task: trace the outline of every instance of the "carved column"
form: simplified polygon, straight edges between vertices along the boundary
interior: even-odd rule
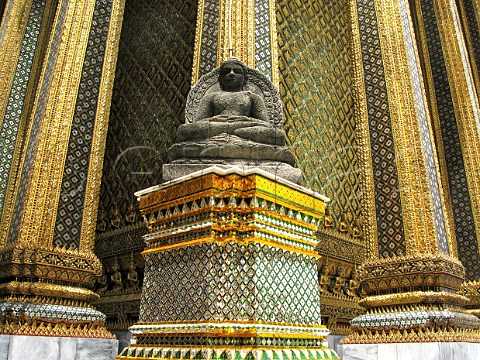
[[[1,227],[0,278],[2,323],[0,333],[9,334],[84,337],[112,337],[103,326],[104,316],[89,304],[99,296],[90,290],[101,271],[101,265],[93,252],[93,244],[100,178],[114,70],[124,0],[108,0],[86,1],[82,0],[34,1],[32,8],[56,4],[56,12],[43,61],[38,87],[30,96],[34,100],[30,117],[21,119],[26,130],[25,143],[20,156],[18,174],[10,203],[5,203]],[[10,2],[7,6],[7,20],[10,13],[20,2]]]
[[[366,1],[360,0],[352,3],[357,118],[364,169],[364,213],[367,220],[364,229],[368,253],[360,275],[363,290],[367,296],[360,303],[368,312],[352,321],[355,332],[346,339],[347,343],[359,344],[409,342],[462,341],[478,342],[477,320],[462,309],[468,299],[455,293],[460,287],[465,276],[463,267],[457,258],[456,243],[440,178],[430,113],[425,100],[425,91],[408,1],[384,0]]]

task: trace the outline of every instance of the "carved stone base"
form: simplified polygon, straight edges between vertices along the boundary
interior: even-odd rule
[[[449,360],[453,359],[472,360],[480,359],[480,344],[464,342],[431,342],[429,343],[404,343],[382,344],[350,344],[342,346],[343,360],[415,360],[419,359],[428,360]]]
[[[0,360],[36,360],[40,359],[47,360],[76,360],[85,359],[108,360],[114,359],[117,353],[118,341],[113,339],[72,338],[60,337],[30,336],[12,335],[0,335]]]
[[[302,171],[288,164],[279,162],[265,162],[260,161],[256,162],[251,161],[233,160],[229,161],[220,159],[211,162],[198,160],[198,162],[191,160],[186,163],[181,163],[180,161],[170,164],[165,164],[163,167],[163,180],[168,181],[176,179],[189,174],[215,166],[226,169],[234,166],[246,169],[259,168],[269,173],[297,184],[302,184]]]

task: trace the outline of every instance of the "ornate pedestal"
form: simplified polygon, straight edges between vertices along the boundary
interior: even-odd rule
[[[448,350],[451,356],[428,358],[443,359],[455,358],[476,359],[469,354],[478,354],[480,350],[480,320],[465,309],[469,299],[456,293],[464,280],[464,269],[461,263],[456,259],[440,253],[434,254],[425,253],[373,261],[364,264],[360,275],[363,290],[368,295],[358,303],[367,309],[366,314],[357,317],[351,321],[353,333],[344,339],[343,356],[345,360],[378,360],[386,358],[381,354],[392,353],[398,354],[409,353],[416,355],[412,357],[397,357],[402,358],[423,358],[422,354],[427,353],[431,347],[436,348],[435,353],[439,352],[443,354]],[[437,344],[426,346],[425,343]]]
[[[315,230],[323,214],[325,198],[307,189],[280,179],[258,169],[244,171],[237,168],[225,170],[214,167],[137,193],[141,210],[150,231],[145,237],[147,248],[144,252],[145,260],[145,275],[139,322],[130,328],[134,336],[132,344],[122,352],[118,359],[147,359],[151,358],[174,359],[321,359],[338,358],[326,345],[327,328],[320,324],[320,312],[315,245]]]

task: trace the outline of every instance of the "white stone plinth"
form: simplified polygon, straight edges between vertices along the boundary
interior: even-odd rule
[[[349,344],[341,346],[343,355],[342,360],[440,360],[480,360],[480,343],[452,342],[433,342],[431,343],[401,343],[379,344]]]
[[[89,360],[93,359],[98,360],[114,360],[117,354],[118,341],[114,339],[79,338],[61,337],[27,336],[11,335],[0,335],[0,360]]]

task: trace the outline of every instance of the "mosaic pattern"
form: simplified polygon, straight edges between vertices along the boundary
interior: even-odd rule
[[[34,0],[32,6],[26,27],[25,34],[21,44],[18,60],[7,105],[5,114],[0,131],[0,217],[1,217],[15,150],[19,133],[20,121],[22,117],[23,107],[29,81],[41,25],[45,8],[45,0]],[[3,5],[0,2],[0,11]]]
[[[219,0],[204,0],[204,6],[202,35],[200,51],[199,78],[216,68],[219,33],[218,25],[220,21],[218,17],[220,9]]]
[[[433,8],[433,0],[425,0],[420,2],[423,15],[425,33],[427,34],[427,43],[431,66],[441,131],[450,192],[453,203],[454,224],[459,258],[466,268],[466,278],[472,280],[480,277],[480,261],[472,209],[470,199],[459,134],[457,126],[453,101],[451,95],[446,66],[443,56],[438,24],[434,12],[429,11]]]
[[[375,197],[379,246],[379,255],[383,257],[406,254],[406,247],[403,226],[402,211],[393,137],[388,102],[388,98],[379,36],[375,8],[373,0],[357,0],[357,6],[361,47],[365,79],[368,116],[375,190]]]
[[[17,302],[0,302],[0,314],[7,314],[20,315],[24,314],[32,318],[43,318],[55,320],[65,320],[70,322],[106,320],[106,316],[100,312],[92,308],[84,307],[47,304],[23,303]]]
[[[55,65],[55,61],[63,30],[62,25],[65,21],[68,0],[63,0],[58,6],[58,13],[56,31],[52,34],[52,38],[50,44],[50,52],[44,64],[46,69],[42,85],[39,91],[39,96],[38,107],[34,109],[35,113],[31,132],[29,135],[29,141],[23,166],[20,183],[10,228],[9,238],[9,242],[15,242],[17,238],[19,230],[21,215],[23,210],[24,200],[34,156],[37,141],[40,134],[40,123],[45,110],[45,105],[47,100],[49,87],[53,75],[53,68]]]
[[[186,99],[190,86],[194,44],[197,2],[193,0],[177,1],[172,0],[154,1],[135,1],[126,2],[111,109],[101,188],[100,209],[106,215],[108,227],[116,209],[122,214],[126,214],[130,203],[136,203],[134,192],[160,182],[162,165],[166,157],[168,147],[173,143],[177,127],[182,123]]]
[[[471,42],[473,50],[474,57],[478,72],[480,69],[480,24],[477,23],[477,19],[475,15],[476,10],[472,0],[463,0],[463,4],[465,9],[465,16],[467,20],[467,24],[469,32]]]
[[[91,28],[78,93],[76,106],[72,124],[60,196],[53,240],[55,245],[68,248],[75,249],[79,247],[87,177],[97,106],[97,102],[102,74],[102,69],[111,13],[111,0],[97,0],[95,5]]]
[[[420,127],[422,146],[424,153],[431,199],[436,226],[437,236],[437,242],[439,251],[445,254],[449,254],[449,250],[446,233],[445,222],[442,206],[437,175],[437,170],[434,157],[435,155],[432,146],[432,141],[423,96],[422,86],[420,78],[416,75],[421,73],[416,60],[417,58],[413,41],[414,37],[411,31],[409,16],[405,1],[399,1],[399,9],[403,14],[402,18],[404,30],[406,34],[405,39],[406,47],[408,54],[407,58],[412,76],[411,76],[415,101],[415,108],[417,112],[417,117]]]
[[[279,360],[322,359],[340,359],[333,350],[327,348],[321,349],[281,349],[269,350],[246,348],[248,349],[213,349],[195,348],[191,349],[175,348],[159,348],[129,347],[124,350],[117,359],[176,359],[192,359],[215,360]]]
[[[272,37],[270,26],[270,4],[268,0],[256,0],[255,5],[255,68],[272,81],[272,66],[271,35]]]
[[[332,207],[335,213],[347,212],[350,217],[359,218],[361,194],[353,112],[352,85],[352,68],[349,56],[349,28],[348,3],[342,0],[332,1],[316,1],[296,2],[279,0],[276,9],[278,28],[280,79],[280,91],[284,105],[286,119],[285,129],[290,147],[297,161],[297,166],[304,171],[304,185],[332,198]]]
[[[236,244],[219,245],[215,244],[204,244],[148,255],[146,256],[145,276],[140,313],[140,321],[147,322],[167,321],[250,320],[289,323],[318,323],[320,318],[320,308],[318,291],[315,285],[319,282],[316,278],[316,261],[312,258],[260,244],[249,244],[245,246]]]

